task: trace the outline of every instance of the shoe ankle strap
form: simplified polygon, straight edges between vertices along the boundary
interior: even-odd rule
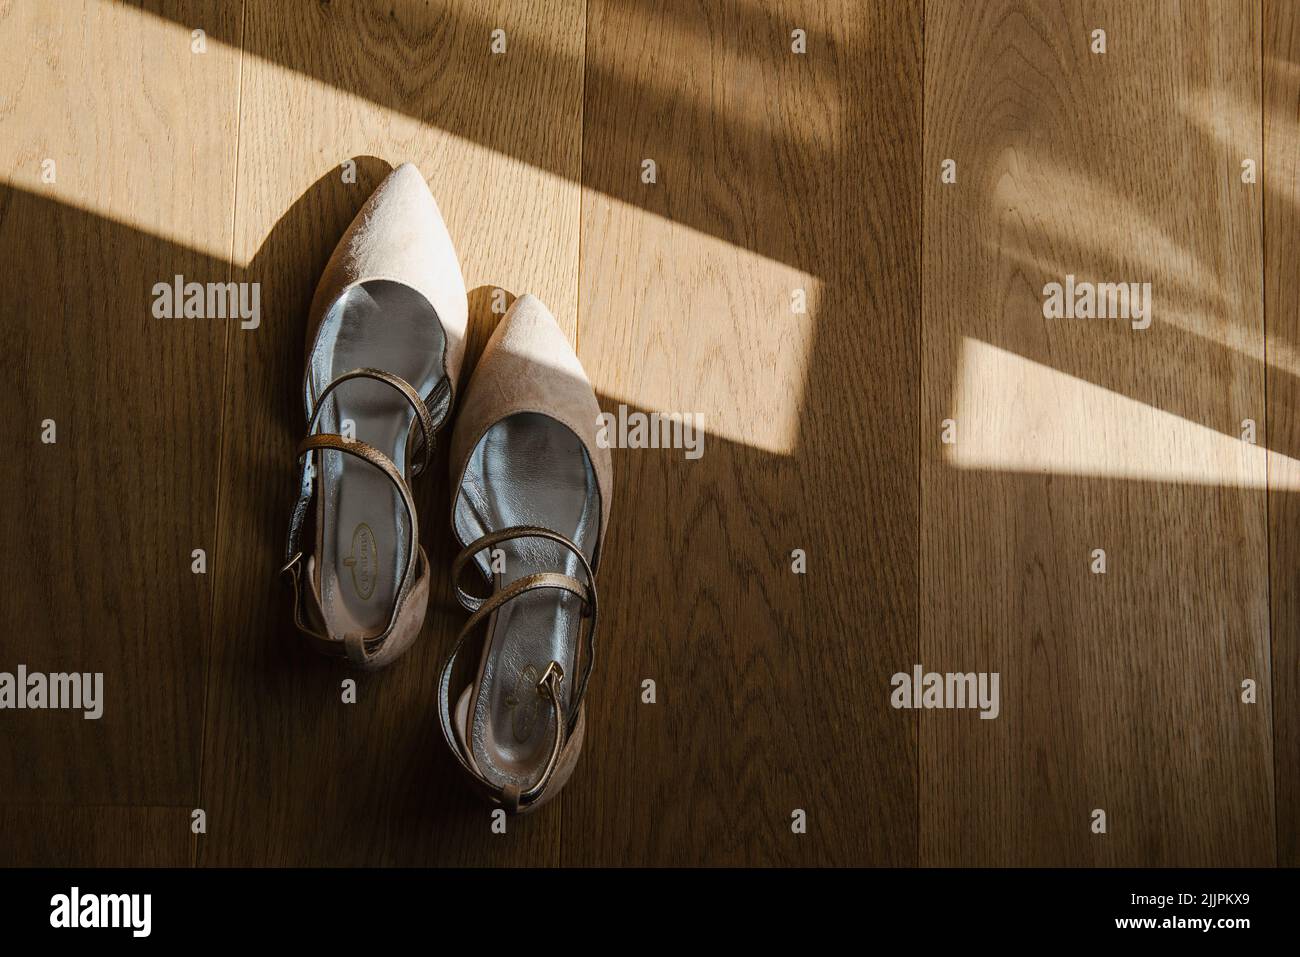
[[[424,561],[418,542],[416,510],[409,487],[391,459],[377,449],[363,442],[328,433],[308,435],[298,447],[298,456],[302,462],[299,495],[292,512],[286,550],[287,560],[279,573],[289,576],[294,594],[294,621],[299,630],[319,643],[319,649],[328,655],[346,656],[363,666],[376,656],[395,626],[412,583],[417,559]],[[300,545],[301,530],[315,487],[311,462],[313,452],[326,450],[340,452],[363,460],[381,471],[397,489],[408,515],[409,541],[406,566],[402,574],[390,619],[383,633],[373,638],[367,638],[359,634],[346,634],[341,641],[309,625],[302,613],[302,551]]]
[[[501,543],[521,538],[539,538],[549,540],[564,546],[577,558],[583,570],[586,584],[594,587],[594,574],[584,552],[572,541],[562,534],[540,526],[528,526],[520,525],[486,533],[463,548],[454,560],[452,570],[452,579],[457,599],[463,607],[472,612],[477,610],[487,597],[473,596],[460,587],[461,575],[466,564],[476,555]]]
[[[486,534],[466,547],[456,559],[453,575],[458,596],[473,612],[463,627],[442,669],[439,680],[439,713],[443,734],[462,767],[485,794],[514,813],[539,799],[573,742],[594,660],[598,605],[594,574],[584,553],[567,537],[548,529],[531,526],[517,526]],[[541,776],[526,791],[517,786],[498,786],[487,780],[458,742],[452,720],[452,679],[455,665],[467,639],[501,607],[524,594],[541,589],[561,590],[576,595],[583,603],[586,628],[586,656],[566,714],[560,695],[560,684],[565,676],[559,662],[551,661],[535,687],[549,698],[554,711],[555,733],[549,758]],[[459,586],[459,573],[470,557],[497,543],[521,537],[537,537],[557,542],[565,546],[578,558],[586,579],[585,583],[560,572],[541,572],[521,577],[489,597],[479,598],[467,594]]]
[[[309,418],[307,432],[310,436],[314,433],[327,397],[338,386],[347,381],[366,378],[386,384],[401,393],[415,413],[420,429],[422,455],[411,468],[411,478],[416,477],[425,470],[432,456],[435,436],[442,425],[450,409],[450,380],[445,375],[430,393],[429,402],[433,403],[433,408],[423,399],[412,385],[400,376],[378,369],[364,367],[351,370],[338,376],[327,385],[316,398]]]
[[[584,617],[591,617],[587,635],[586,661],[576,688],[575,708],[584,695],[594,661],[597,602],[595,574],[590,562],[581,548],[565,535],[545,527],[520,525],[489,532],[467,545],[457,556],[453,563],[452,579],[458,601],[468,610],[476,613],[490,599],[471,595],[462,589],[460,583],[464,568],[473,556],[498,544],[520,538],[538,538],[555,542],[566,548],[577,560],[582,571],[587,594],[584,598]],[[555,573],[571,581],[571,576]],[[476,621],[472,616],[470,622]]]

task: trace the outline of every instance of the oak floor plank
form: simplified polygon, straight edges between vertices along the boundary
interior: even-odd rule
[[[1245,419],[1263,422],[1262,192],[1241,179],[1243,159],[1260,157],[1260,8],[1254,3],[1122,4],[932,3],[926,9],[923,399],[921,421],[921,662],[929,671],[1001,673],[1001,715],[986,721],[969,711],[921,711],[920,779],[921,863],[934,865],[1255,865],[1274,861],[1265,452],[1242,438]],[[1120,319],[1044,319],[1044,287],[1069,275],[1081,281],[1151,282],[1153,323],[1143,331]],[[1107,53],[1090,52],[1092,30],[1106,30]],[[944,159],[957,161],[956,184],[939,181]],[[1244,679],[1258,682],[1258,703],[1241,702]],[[944,419],[955,420],[956,444],[939,441]],[[1092,833],[1094,809],[1107,812],[1107,833]],[[1105,574],[1091,572],[1098,548],[1106,551]]]
[[[119,806],[66,806],[48,805],[0,805],[0,867],[187,867],[191,862],[190,809],[185,807]]]
[[[701,413],[705,435],[702,457],[690,460],[682,449],[616,449],[615,503],[600,579],[603,625],[588,708],[588,740],[583,761],[562,797],[567,864],[903,864],[915,862],[915,719],[887,708],[888,675],[916,655],[916,418],[919,374],[920,4],[593,2],[588,22],[579,351],[606,411]],[[791,572],[795,548],[806,553],[807,574]],[[807,834],[791,833],[794,811],[806,812]],[[645,159],[657,162],[655,184],[640,179]],[[807,53],[791,51],[795,29],[805,31]],[[656,704],[642,703],[646,679],[655,681]],[[807,312],[793,312],[795,289],[806,296]]]
[[[415,3],[249,4],[246,25],[248,56],[243,79],[236,258],[241,278],[261,283],[267,316],[259,330],[232,336],[226,399],[218,583],[203,786],[210,831],[200,841],[200,864],[445,864],[556,863],[560,845],[560,818],[549,814],[512,822],[507,836],[491,835],[489,810],[463,783],[437,729],[435,689],[438,665],[466,616],[453,599],[448,579],[451,556],[445,451],[415,489],[422,541],[428,551],[434,584],[424,636],[402,660],[379,674],[358,674],[301,646],[292,627],[288,595],[276,577],[293,489],[293,450],[304,432],[300,393],[306,314],[317,279],[342,231],[390,167],[411,160],[425,173],[449,226],[471,294],[471,317],[480,343],[493,322],[492,289],[542,296],[571,333],[576,330],[583,3],[557,0],[510,7],[507,53],[492,56],[482,23],[496,21],[500,6],[479,0],[436,7]],[[445,130],[468,123],[534,144],[538,154],[520,158],[495,152]],[[357,679],[358,704],[341,704],[341,681]],[[344,183],[340,163],[356,161],[356,184]]]
[[[1296,235],[1300,232],[1300,13],[1294,4],[1269,0],[1263,4],[1264,187],[1265,316],[1268,401],[1267,426],[1269,457],[1268,514],[1269,518],[1274,746],[1277,815],[1278,865],[1300,867],[1300,638],[1300,594],[1295,569],[1300,566],[1300,413],[1300,287],[1295,270]]]
[[[108,819],[129,819],[142,847],[157,847],[169,862],[191,839],[183,820],[175,834],[149,836],[148,827],[169,820],[147,812],[103,812],[74,805],[188,805],[196,798],[203,703],[203,647],[209,632],[210,576],[192,573],[192,549],[212,549],[225,319],[154,318],[154,285],[180,275],[193,282],[225,282],[229,277],[238,69],[237,50],[214,42],[203,55],[192,52],[190,31],[177,23],[206,21],[219,33],[237,31],[238,7],[181,2],[149,4],[152,12],[97,1],[0,3],[0,58],[5,90],[0,99],[0,254],[6,265],[0,319],[7,345],[0,353],[7,461],[0,473],[0,523],[8,532],[0,563],[7,626],[0,647],[0,671],[103,673],[103,717],[86,721],[79,712],[5,711],[0,719],[0,804],[44,805],[40,813],[4,808],[5,857],[39,863],[43,846],[69,864],[87,860],[59,836]],[[90,858],[112,863],[118,844],[96,838]],[[42,443],[43,420],[55,422],[55,443]],[[20,824],[55,831],[49,838],[12,829]]]

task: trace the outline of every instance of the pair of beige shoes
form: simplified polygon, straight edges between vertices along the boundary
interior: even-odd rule
[[[451,449],[452,527],[463,549],[451,568],[455,595],[471,614],[442,667],[438,709],[444,737],[471,780],[488,798],[515,813],[537,808],[563,787],[579,756],[584,734],[583,700],[593,661],[597,603],[594,574],[610,512],[612,487],[609,451],[595,440],[599,411],[595,394],[565,335],[543,303],[528,294],[515,301],[492,335],[462,396],[457,385],[465,350],[468,302],[459,264],[439,209],[418,169],[405,163],[386,178],[348,228],[325,270],[311,306],[304,387],[307,436],[299,447],[300,487],[291,518],[284,572],[293,588],[295,624],[320,650],[364,669],[382,668],[408,649],[422,630],[431,578],[408,482],[428,466],[436,434],[455,412]],[[479,597],[461,587],[467,565],[483,578]],[[474,642],[482,644],[476,667],[457,667]]]

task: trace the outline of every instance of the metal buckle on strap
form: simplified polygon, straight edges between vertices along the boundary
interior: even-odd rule
[[[537,684],[538,691],[542,691],[546,688],[550,679],[554,676],[557,685],[564,679],[564,672],[558,662],[552,660],[547,667]]]

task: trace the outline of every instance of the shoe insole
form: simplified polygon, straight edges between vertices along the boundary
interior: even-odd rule
[[[532,786],[544,771],[555,735],[554,714],[548,697],[536,687],[551,660],[559,663],[564,672],[560,695],[567,714],[578,671],[584,603],[572,593],[539,588],[502,605],[489,619],[483,655],[467,711],[469,725],[466,744],[480,772],[495,785]],[[581,441],[570,429],[548,416],[521,412],[494,425],[480,442],[470,461],[457,505],[457,527],[466,542],[490,531],[521,525],[541,526],[565,534],[591,559],[599,533],[600,501],[592,467]],[[544,539],[522,538],[502,543],[495,554],[475,557],[497,592],[521,577],[542,572],[562,572],[586,584],[578,559],[566,547]]]
[[[411,549],[412,528],[399,491],[382,471],[354,456],[328,450],[319,453],[318,497],[319,571],[322,608],[330,634],[361,633],[371,638],[387,629]],[[342,374],[362,367],[379,369],[402,377],[424,397],[441,377],[444,339],[440,324],[424,297],[400,284],[383,281],[354,286],[336,305],[329,320],[339,322],[332,353],[315,358],[317,381],[327,383]],[[406,475],[407,443],[415,413],[400,391],[372,379],[360,378],[341,383],[325,400],[319,431],[339,433],[365,443],[390,457],[400,474]]]

